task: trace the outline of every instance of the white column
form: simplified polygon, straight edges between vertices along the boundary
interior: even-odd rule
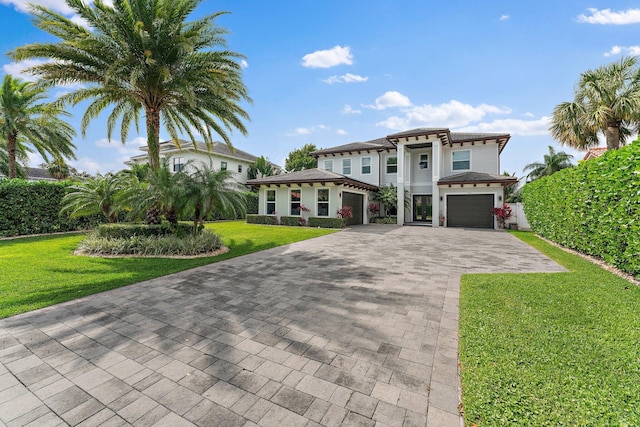
[[[404,174],[405,164],[405,148],[403,144],[399,142],[397,146],[397,201],[397,225],[404,225],[404,219],[405,215],[404,208],[404,202],[405,180]]]
[[[440,177],[441,164],[442,148],[440,140],[433,141],[432,150],[432,227],[439,227],[441,213],[440,208],[440,192],[437,183]]]

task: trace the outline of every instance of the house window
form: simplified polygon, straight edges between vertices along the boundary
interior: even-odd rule
[[[428,169],[428,154],[421,154],[420,156],[419,165],[419,169]]]
[[[329,189],[321,189],[323,188],[317,190],[317,216],[322,217],[329,217]]]
[[[243,168],[241,164],[239,164],[237,168],[238,173],[242,173]]]
[[[324,163],[324,169],[327,171],[333,171],[333,160],[325,160]]]
[[[458,151],[452,152],[452,170],[470,170],[470,153],[469,149],[464,151]]]
[[[371,174],[371,157],[365,157],[361,159],[361,172],[364,176],[365,175]]]
[[[396,174],[397,172],[397,158],[398,157],[394,156],[392,157],[388,157],[386,160],[386,173],[389,174]]]
[[[221,161],[221,170],[227,170],[227,162],[225,161]]]
[[[301,189],[292,189],[290,192],[290,215],[300,215],[301,195]]]
[[[184,161],[184,160],[182,157],[172,158],[173,166],[173,172],[178,172],[183,170],[185,166]]]
[[[266,214],[269,215],[274,215],[276,212],[276,190],[266,190]]]
[[[342,162],[342,171],[343,175],[351,175],[351,159],[343,159]]]

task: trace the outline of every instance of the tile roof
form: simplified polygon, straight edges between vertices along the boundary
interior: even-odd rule
[[[38,180],[42,179],[47,180],[55,180],[55,177],[51,176],[47,169],[39,168],[25,167],[24,169],[27,175],[28,179],[33,180]]]
[[[377,190],[378,187],[361,181],[355,180],[340,174],[322,169],[314,168],[282,174],[248,180],[246,184],[258,186],[261,185],[269,185],[313,183],[330,183],[341,184],[357,188],[369,190]]]
[[[588,150],[588,151],[583,158],[583,160],[588,160],[602,156],[607,150],[609,148],[605,147],[595,147],[597,148],[592,148]]]
[[[475,172],[465,172],[439,179],[438,185],[447,184],[483,183],[495,183],[512,184],[518,181],[516,177]]]
[[[196,142],[195,149],[193,142],[179,139],[180,149],[174,141],[170,140],[160,142],[160,152],[177,150],[180,151],[196,151],[206,153],[214,154],[241,159],[250,162],[257,161],[258,157],[237,148],[236,147],[233,151],[226,143],[219,141],[212,142],[211,151],[204,142]],[[139,148],[145,152],[149,150],[146,145]],[[133,158],[144,157],[144,155],[136,156]]]
[[[373,140],[362,142],[355,142],[330,148],[317,150],[311,153],[312,156],[317,157],[320,155],[325,155],[335,153],[353,152],[372,151],[381,151],[395,149],[395,145],[390,142],[387,138],[378,138]]]

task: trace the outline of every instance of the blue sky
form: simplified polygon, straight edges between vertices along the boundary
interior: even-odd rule
[[[254,103],[245,106],[251,117],[247,138],[235,131],[231,137],[236,147],[283,165],[288,152],[309,142],[324,148],[356,141],[363,141],[418,127],[448,127],[455,131],[508,132],[512,137],[501,157],[501,169],[522,177],[524,164],[541,160],[550,145],[581,158],[583,153],[558,146],[548,133],[548,120],[556,104],[573,99],[573,89],[582,72],[617,60],[623,55],[640,54],[640,7],[633,1],[488,1],[466,0],[451,2],[418,0],[318,1],[204,0],[193,18],[220,10],[230,11],[216,22],[229,30],[228,47],[247,56],[243,77]],[[138,151],[146,136],[132,131],[124,145],[117,139],[107,142],[104,116],[93,121],[85,138],[75,138],[78,159],[71,164],[91,173],[124,169],[123,161]],[[50,36],[32,26],[25,0],[0,0],[0,51],[7,52],[26,43],[50,40]],[[25,64],[15,64],[5,55],[0,60],[0,73],[19,74]],[[62,0],[31,0],[68,14]],[[81,107],[71,110],[74,115],[70,122],[77,126],[84,111]],[[55,88],[51,94],[61,93],[69,88]]]

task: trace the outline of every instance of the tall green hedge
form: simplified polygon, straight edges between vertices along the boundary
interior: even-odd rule
[[[0,184],[0,237],[70,231],[89,228],[99,222],[98,217],[72,219],[65,215],[59,216],[61,201],[71,184],[67,182],[53,182],[41,181],[31,182],[15,179],[1,179]]]
[[[584,253],[600,257],[609,263],[636,276],[640,274],[640,141],[635,141],[630,145],[617,150],[609,151],[600,158],[586,161],[576,167],[563,170],[551,176],[534,181],[524,186],[522,194],[525,213],[533,231],[551,240]]]

